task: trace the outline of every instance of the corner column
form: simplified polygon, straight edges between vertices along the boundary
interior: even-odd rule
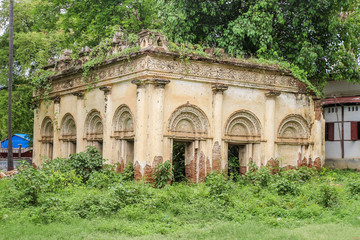
[[[325,160],[325,135],[324,137],[325,129],[325,120],[323,114],[321,103],[321,98],[313,97],[312,100],[313,100],[314,108],[314,123],[312,127],[313,139],[314,144],[312,153],[313,155],[313,166],[319,169],[323,166],[324,166]]]
[[[264,135],[266,140],[265,149],[265,161],[264,165],[266,165],[267,161],[268,161],[275,158],[275,136],[276,132],[275,125],[275,121],[276,101],[276,97],[280,95],[280,92],[270,91],[271,92],[265,93],[266,98],[265,105],[265,110]]]
[[[213,122],[212,127],[213,125],[212,133],[213,131],[213,136],[212,159],[212,170],[219,171],[225,168],[226,164],[225,158],[223,153],[225,153],[224,147],[222,143],[223,128],[222,123],[222,112],[223,98],[223,94],[229,87],[221,83],[212,85],[213,97],[213,117],[212,115]]]
[[[60,136],[60,129],[61,119],[59,119],[60,109],[60,96],[56,96],[53,98],[54,104],[54,119],[53,123],[54,125],[53,146],[53,150],[52,159],[59,157],[61,157],[61,146],[59,138]]]

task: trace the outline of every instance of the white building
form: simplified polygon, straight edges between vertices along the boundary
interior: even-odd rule
[[[344,81],[340,81],[338,82],[330,82],[325,88],[326,99],[323,103],[324,115],[326,123],[325,134],[325,166],[333,168],[342,168],[360,169],[360,84],[355,84]]]

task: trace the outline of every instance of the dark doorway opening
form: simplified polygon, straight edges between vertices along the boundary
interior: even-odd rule
[[[186,148],[188,144],[185,142],[174,142],[173,145],[172,164],[174,176],[174,182],[179,182],[186,181],[185,168]]]
[[[228,147],[228,176],[235,176],[241,174],[245,174],[246,172],[246,163],[245,159],[246,149],[246,145],[241,145],[229,144]]]

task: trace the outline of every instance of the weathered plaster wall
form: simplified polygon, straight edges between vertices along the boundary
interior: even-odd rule
[[[120,163],[120,171],[127,164],[133,164],[136,178],[144,177],[151,181],[154,168],[158,163],[172,159],[173,143],[179,141],[186,143],[186,176],[193,182],[201,182],[209,171],[227,171],[228,163],[228,144],[242,146],[242,172],[246,171],[248,162],[253,161],[260,166],[266,165],[269,161],[273,164],[277,158],[282,166],[315,165],[321,167],[324,154],[323,130],[324,126],[321,110],[311,96],[302,93],[301,84],[290,76],[274,68],[263,68],[251,65],[239,66],[231,62],[217,63],[210,61],[190,60],[186,62],[168,54],[155,51],[138,55],[130,61],[118,60],[94,72],[99,80],[91,91],[85,91],[87,86],[79,80],[79,74],[59,75],[53,79],[53,89],[50,97],[55,99],[46,110],[43,102],[40,107],[38,116],[35,120],[34,141],[34,159],[37,164],[41,163],[42,147],[41,123],[46,117],[50,117],[55,125],[71,114],[76,125],[76,139],[71,134],[66,139],[60,125],[47,141],[53,143],[53,153],[51,157],[66,156],[71,150],[71,145],[65,145],[66,140],[76,141],[76,152],[84,151],[86,145],[102,146],[102,153],[109,163]],[[91,127],[92,119],[97,125]]]

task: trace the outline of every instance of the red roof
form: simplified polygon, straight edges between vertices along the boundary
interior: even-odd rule
[[[326,98],[322,103],[322,105],[332,105],[341,104],[356,103],[360,103],[360,96],[351,96],[347,97],[334,97]]]

